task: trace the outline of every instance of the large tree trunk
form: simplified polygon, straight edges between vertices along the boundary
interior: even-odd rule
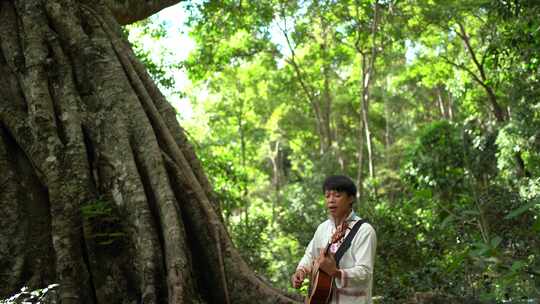
[[[118,22],[132,21],[145,17],[173,1],[152,1],[12,0],[1,0],[0,6],[0,225],[0,299],[24,286],[39,287],[59,282],[61,303],[252,303],[254,298],[260,303],[291,303],[295,300],[281,294],[255,276],[233,247],[222,221],[211,188],[191,147],[177,122],[174,109],[168,104],[133,53],[123,36]]]

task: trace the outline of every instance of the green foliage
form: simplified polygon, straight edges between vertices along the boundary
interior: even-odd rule
[[[237,66],[239,62],[248,61],[260,52],[274,51],[268,41],[269,34],[266,26],[272,19],[273,13],[272,1],[209,1],[187,5],[191,15],[187,24],[193,28],[192,36],[198,45],[184,64],[193,80],[202,80],[216,71],[220,71],[228,66]]]
[[[265,259],[262,254],[264,252],[264,248],[267,243],[268,236],[265,233],[265,229],[268,225],[268,220],[265,216],[258,215],[257,217],[253,218],[246,222],[241,222],[236,225],[231,226],[230,231],[235,244],[240,250],[242,256],[248,263],[251,267],[257,271],[265,273],[269,265],[270,261]]]
[[[540,151],[536,142],[537,130],[532,131],[530,126],[519,126],[519,124],[510,123],[501,129],[497,137],[496,143],[498,148],[497,159],[497,166],[505,178],[510,179],[515,178],[517,173],[515,169],[519,164],[518,161],[523,162],[524,170],[526,170],[529,176],[533,171],[537,176],[540,171]],[[516,158],[519,154],[520,159]]]
[[[277,221],[283,233],[292,237],[297,240],[303,246],[307,246],[313,235],[315,230],[322,220],[326,215],[324,208],[324,204],[322,200],[322,192],[320,184],[324,177],[319,175],[315,177],[310,181],[305,181],[297,183],[293,183],[289,185],[284,189],[283,194],[286,199],[283,205],[283,208]],[[305,229],[298,229],[298,227],[305,227]]]
[[[180,67],[176,64],[166,61],[167,58],[171,58],[171,51],[166,49],[160,49],[158,50],[151,47],[167,35],[166,23],[160,23],[154,22],[151,16],[151,18],[126,26],[124,30],[131,43],[135,54],[139,59],[146,66],[147,70],[154,81],[162,88],[171,90],[175,87],[175,81],[172,75],[172,70]]]
[[[411,148],[408,162],[404,165],[404,178],[412,184],[416,189],[434,189],[442,195],[448,195],[453,191],[463,191],[464,185],[464,154],[463,149],[464,145],[459,130],[447,121],[440,121],[429,124],[420,131],[416,142]]]

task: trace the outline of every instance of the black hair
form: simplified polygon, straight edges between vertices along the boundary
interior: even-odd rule
[[[355,197],[357,190],[355,185],[352,180],[348,177],[343,175],[333,175],[327,177],[324,182],[322,187],[323,193],[327,191],[332,191],[345,192],[349,196]]]

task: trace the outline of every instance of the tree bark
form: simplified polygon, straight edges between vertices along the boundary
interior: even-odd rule
[[[364,189],[363,185],[364,177],[363,167],[364,161],[364,126],[362,122],[359,122],[357,142],[358,146],[357,151],[357,175],[355,181],[358,189],[357,196],[358,201],[362,201],[363,197]]]
[[[0,298],[9,296],[25,284],[37,289],[53,283],[60,283],[59,297],[63,303],[250,303],[255,297],[261,303],[294,303],[295,299],[284,295],[261,281],[248,268],[232,244],[220,217],[218,204],[201,166],[176,119],[174,111],[152,81],[122,35],[119,24],[140,19],[176,1],[136,1],[8,0],[0,2],[0,170],[3,174],[0,178],[0,268]]]
[[[103,0],[106,5],[111,11],[113,15],[119,24],[123,25],[135,22],[136,21],[144,19],[165,8],[181,2],[181,0]]]
[[[366,59],[363,54],[362,81],[362,85],[361,100],[360,104],[361,108],[360,112],[361,114],[361,119],[365,133],[366,144],[368,157],[368,161],[369,177],[374,179],[374,162],[372,144],[372,137],[369,124],[369,93],[370,85],[371,69],[365,67]]]

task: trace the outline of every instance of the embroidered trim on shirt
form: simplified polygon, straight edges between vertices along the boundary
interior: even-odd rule
[[[338,294],[342,294],[348,296],[352,296],[357,297],[366,296],[366,292],[364,290],[358,291],[353,291],[347,290],[343,288],[336,288],[336,293]]]
[[[339,269],[339,270],[341,273],[341,278],[342,288],[343,288],[347,287],[348,279],[346,272],[342,269]]]

